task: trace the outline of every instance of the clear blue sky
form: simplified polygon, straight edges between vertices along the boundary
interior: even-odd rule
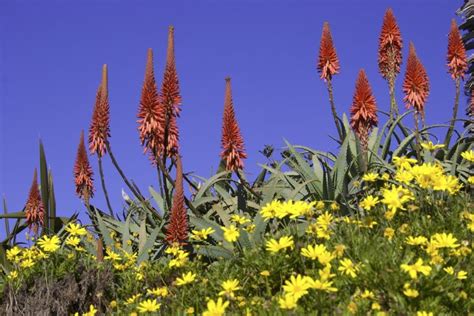
[[[302,144],[322,150],[334,150],[335,144],[328,136],[336,134],[330,115],[326,87],[317,74],[315,65],[323,22],[329,21],[341,66],[341,73],[333,79],[338,112],[347,112],[351,103],[357,72],[365,67],[380,109],[388,110],[388,89],[377,69],[377,45],[383,15],[388,6],[393,8],[404,39],[404,59],[407,55],[408,42],[413,41],[431,79],[431,92],[426,109],[428,123],[448,121],[454,98],[453,82],[447,73],[445,56],[450,23],[462,1],[433,0],[301,1],[195,1],[122,1],[118,0],[76,1],[68,0],[52,1],[0,0],[0,166],[0,193],[6,196],[10,211],[21,209],[25,204],[34,169],[39,166],[38,138],[43,140],[49,165],[53,169],[59,215],[67,215],[84,210],[80,200],[75,197],[72,171],[81,129],[88,130],[102,63],[108,63],[111,113],[111,145],[124,171],[146,192],[148,185],[157,185],[156,173],[139,145],[136,117],[145,68],[146,50],[150,47],[154,49],[156,78],[161,81],[166,51],[167,25],[175,25],[176,59],[183,100],[182,113],[179,123],[184,169],[208,178],[218,166],[224,94],[225,76],[232,76],[234,104],[247,149],[246,172],[253,179],[264,159],[258,152],[266,144],[282,147],[284,137],[294,144]],[[106,156],[104,167],[113,208],[122,209],[121,187],[125,187]],[[100,188],[96,156],[91,158],[97,191],[92,203],[105,210],[106,205]],[[397,98],[402,105],[401,75],[397,82]],[[461,100],[461,112],[464,116],[465,96]]]

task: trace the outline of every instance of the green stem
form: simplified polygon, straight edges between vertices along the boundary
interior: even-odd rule
[[[338,116],[336,110],[333,93],[332,80],[330,77],[327,81],[327,86],[329,95],[329,99],[332,113],[334,121],[336,126],[340,141],[342,142],[343,140],[343,135]]]
[[[420,154],[421,139],[419,129],[419,120],[418,115],[419,115],[416,111],[414,115],[415,123],[415,135],[416,143],[415,147],[416,155],[418,161],[421,161],[421,152]]]
[[[453,108],[453,114],[448,131],[446,135],[445,141],[444,143],[446,148],[450,147],[449,146],[454,129],[457,116],[458,108],[459,104],[460,88],[460,78],[457,78],[455,82],[456,91],[455,94],[455,100]]]
[[[391,121],[397,117],[399,115],[398,108],[395,97],[395,74],[391,75],[388,82],[389,84],[390,104],[390,121]]]
[[[104,193],[108,209],[111,216],[114,217],[113,211],[111,205],[109,198],[108,192],[106,188],[105,182],[101,156],[99,154],[98,158],[99,170],[101,181],[102,188]],[[87,204],[89,203],[88,200],[89,200],[87,197]]]
[[[108,151],[113,164],[127,186],[138,200],[142,203],[143,206],[147,207],[150,211],[155,212],[156,212],[140,193],[135,190],[126,177],[122,170],[118,164],[112,151],[111,150],[110,145],[108,141],[106,141],[106,147]]]

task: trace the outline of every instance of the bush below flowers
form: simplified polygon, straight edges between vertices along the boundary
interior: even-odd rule
[[[128,314],[186,314],[213,315],[234,314],[259,315],[264,311],[269,314],[306,314],[317,311],[324,313],[386,315],[390,314],[461,313],[474,310],[474,267],[473,263],[474,210],[472,196],[463,189],[458,179],[445,173],[439,165],[425,163],[417,165],[416,160],[400,157],[393,160],[394,172],[383,176],[368,176],[360,183],[363,194],[357,198],[360,212],[345,215],[332,201],[274,201],[262,207],[259,213],[268,224],[263,243],[258,247],[236,251],[231,259],[213,260],[195,251],[208,243],[214,229],[194,230],[193,239],[187,246],[169,246],[158,260],[137,263],[137,253],[123,250],[119,239],[114,249],[105,249],[104,261],[100,262],[86,249],[93,238],[85,228],[75,223],[70,223],[61,236],[42,237],[29,248],[13,247],[5,253],[13,268],[7,273],[4,287],[3,306],[10,295],[20,295],[38,282],[49,280],[52,290],[72,274],[78,277],[84,269],[93,279],[106,272],[110,276],[100,293],[81,288],[81,281],[77,282],[79,291],[89,291],[86,305],[78,306],[71,302],[65,302],[64,311],[68,314],[93,315],[98,311],[119,315]],[[224,233],[228,233],[228,242],[234,242],[248,220],[234,213],[235,225]]]

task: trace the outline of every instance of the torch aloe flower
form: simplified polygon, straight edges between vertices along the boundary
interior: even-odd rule
[[[164,109],[163,121],[164,131],[163,133],[164,137],[164,144],[166,148],[166,156],[173,156],[178,152],[179,146],[178,142],[179,140],[179,132],[177,126],[176,119],[180,114],[181,97],[180,93],[178,77],[175,63],[174,44],[174,27],[169,25],[168,38],[168,42],[166,62],[164,76],[161,89],[160,96]]]
[[[451,28],[448,37],[447,65],[449,70],[448,71],[455,82],[455,100],[453,108],[453,113],[449,128],[446,135],[445,144],[448,147],[453,133],[457,116],[459,101],[461,79],[463,79],[464,75],[468,68],[467,62],[466,51],[455,20],[453,19],[451,23]]]
[[[410,46],[405,78],[403,85],[403,90],[405,94],[404,100],[406,103],[407,108],[412,107],[415,109],[416,114],[420,114],[424,121],[424,108],[429,92],[429,79],[425,69],[418,57],[413,43],[410,43]]]
[[[27,201],[25,207],[26,221],[28,224],[30,231],[33,230],[34,234],[37,235],[39,226],[44,226],[44,207],[38,187],[37,180],[37,169],[34,170],[34,175],[32,183]]]
[[[400,30],[394,16],[391,7],[385,13],[381,33],[379,39],[379,43],[378,60],[379,70],[383,77],[388,81],[391,101],[390,115],[392,117],[398,113],[398,108],[395,99],[395,79],[400,71],[400,66],[402,62],[402,49],[403,45]]]
[[[93,193],[94,189],[93,184],[93,172],[89,162],[86,150],[84,143],[84,133],[85,132],[81,131],[80,141],[77,152],[76,160],[74,168],[74,175],[76,190],[76,194],[82,199],[87,200],[93,197]]]
[[[401,52],[403,45],[400,30],[391,8],[389,8],[385,13],[381,33],[379,39],[379,46],[378,57],[379,71],[385,79],[389,79],[392,76],[396,76],[400,71],[400,66],[402,62],[402,52]]]
[[[340,67],[338,58],[333,42],[328,22],[324,22],[319,52],[319,56],[317,64],[317,68],[320,73],[321,79],[326,80],[330,80],[334,74],[340,73],[339,72]]]
[[[329,95],[329,99],[334,122],[340,139],[342,140],[343,135],[342,130],[336,110],[333,93],[332,82],[332,76],[338,73],[340,68],[339,61],[333,42],[328,22],[324,22],[319,51],[319,55],[317,63],[317,69],[320,74],[320,78],[326,82]]]
[[[167,227],[166,238],[167,242],[171,245],[174,244],[178,244],[185,245],[188,238],[188,222],[186,210],[184,204],[183,180],[182,165],[181,158],[177,154],[176,161],[176,166],[177,164],[176,173],[175,190],[174,194],[169,223]]]
[[[233,104],[231,86],[231,78],[227,77],[225,80],[226,84],[223,121],[221,145],[222,145],[221,158],[225,161],[227,170],[232,171],[236,171],[244,167],[243,159],[247,158],[244,147],[243,139],[235,115]]]
[[[367,150],[368,137],[370,132],[374,126],[377,126],[378,122],[376,101],[364,70],[362,69],[359,73],[357,78],[355,91],[351,108],[351,121],[350,123],[352,128],[359,138],[363,149]]]
[[[106,146],[107,138],[110,137],[110,119],[108,93],[107,70],[107,65],[103,65],[102,74],[102,81],[98,89],[96,97],[96,102],[94,107],[91,125],[89,131],[89,149],[92,155],[96,153],[101,158],[107,151]]]
[[[451,27],[450,32],[448,36],[448,42],[447,63],[450,73],[453,79],[461,78],[462,79],[468,67],[467,64],[466,50],[463,43],[462,38],[460,34],[455,20],[453,19],[451,23]]]
[[[163,110],[157,90],[153,67],[153,53],[151,47],[147,53],[147,59],[145,75],[142,91],[139,109],[138,117],[140,140],[143,147],[144,145],[144,153],[150,150],[154,161],[163,151],[163,133],[164,129],[163,124]]]

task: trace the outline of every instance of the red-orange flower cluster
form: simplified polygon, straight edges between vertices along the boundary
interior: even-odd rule
[[[35,168],[33,180],[25,207],[26,221],[28,224],[30,232],[32,229],[35,235],[38,233],[38,228],[44,226],[44,207],[38,187],[37,180],[37,171]]]
[[[226,163],[226,170],[235,171],[239,169],[243,169],[243,161],[247,156],[245,152],[243,140],[235,115],[233,104],[231,86],[231,80],[229,77],[225,79],[226,81],[226,85],[223,120],[222,135],[221,143],[222,149],[220,156]]]
[[[378,122],[376,101],[364,70],[360,70],[356,83],[353,101],[350,111],[351,111],[351,127],[358,136],[364,149],[367,149],[368,136],[373,127],[377,126]]]
[[[176,164],[177,166],[176,171],[175,190],[174,192],[169,224],[167,225],[166,240],[170,245],[175,244],[185,245],[188,238],[188,222],[187,215],[184,202],[183,181],[183,177],[182,164],[180,156],[176,154]]]
[[[94,189],[93,184],[93,172],[89,162],[84,142],[84,133],[85,132],[81,131],[80,142],[78,147],[76,159],[74,167],[74,175],[76,190],[76,194],[82,199],[88,199],[93,197],[93,193]]]
[[[321,40],[320,43],[319,56],[317,64],[317,68],[320,74],[321,79],[327,80],[331,79],[333,75],[339,73],[340,65],[339,67],[339,62],[333,42],[328,22],[324,22]]]
[[[153,67],[153,53],[151,48],[148,49],[145,76],[142,91],[139,109],[138,118],[139,127],[138,127],[141,144],[144,146],[144,154],[150,149],[152,161],[154,161],[163,153],[163,136],[164,132],[163,119],[164,113],[157,90],[157,87]]]
[[[107,138],[110,137],[110,115],[108,95],[107,69],[107,65],[103,65],[102,74],[102,80],[97,92],[95,105],[94,107],[91,125],[89,131],[89,148],[91,155],[96,153],[101,158],[106,152],[106,146]]]
[[[166,151],[166,155],[171,157],[177,154],[179,149],[179,132],[176,120],[180,113],[181,97],[180,93],[178,77],[175,63],[174,44],[174,27],[170,25],[168,32],[168,43],[165,70],[160,94],[161,102],[164,107],[164,125],[166,127],[164,135]]]
[[[410,43],[409,53],[404,83],[403,84],[403,90],[405,94],[404,101],[406,104],[407,108],[412,107],[414,108],[417,114],[421,114],[423,120],[424,118],[424,106],[428,97],[430,88],[429,83],[429,79],[425,69],[418,57],[413,43]]]
[[[400,71],[400,66],[402,62],[402,40],[400,30],[392,11],[389,7],[385,13],[381,33],[379,39],[379,43],[378,60],[379,70],[383,77],[388,80],[395,77]]]
[[[448,45],[447,60],[449,71],[453,79],[464,78],[464,75],[468,68],[467,63],[466,51],[460,34],[456,23],[454,18],[451,23],[451,27],[450,32],[448,36]]]

